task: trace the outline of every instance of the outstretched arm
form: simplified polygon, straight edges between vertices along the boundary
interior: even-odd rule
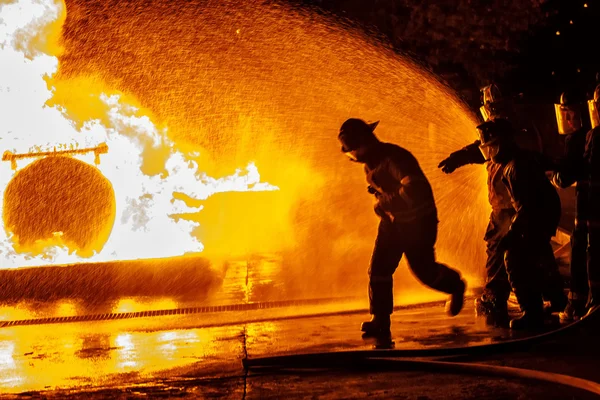
[[[467,146],[460,150],[451,153],[449,157],[440,162],[437,168],[441,168],[443,172],[448,174],[461,167],[468,164],[482,164],[486,161],[479,148],[480,142],[476,140],[475,142]]]

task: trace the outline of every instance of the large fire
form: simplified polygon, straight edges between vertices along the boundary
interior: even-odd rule
[[[4,224],[0,230],[0,268],[10,268],[34,265],[73,263],[85,260],[101,261],[167,257],[202,251],[203,246],[192,233],[199,223],[176,217],[182,214],[199,212],[202,206],[190,207],[173,196],[177,192],[192,194],[195,199],[205,199],[216,193],[230,191],[270,191],[278,188],[261,182],[257,169],[253,163],[231,175],[216,180],[199,171],[193,155],[178,151],[165,134],[166,128],[158,129],[149,116],[114,94],[84,92],[76,83],[62,85],[61,90],[79,91],[81,103],[69,111],[57,104],[49,105],[55,91],[52,78],[58,67],[57,54],[60,50],[57,40],[65,15],[65,4],[48,1],[21,1],[1,6],[0,33],[0,107],[2,111],[0,144],[7,154],[32,152],[32,158],[10,158],[0,165],[0,195],[3,199],[0,209]],[[105,142],[109,150],[96,167],[94,154],[54,156],[52,149],[92,147]],[[78,126],[69,116],[69,112],[86,112],[88,118]],[[162,165],[160,173],[149,173],[148,168],[157,158]],[[50,155],[39,159],[34,154],[45,148]]]
[[[92,250],[91,261],[166,257],[200,251],[217,254],[279,253],[285,283],[295,288],[310,287],[320,293],[348,287],[363,289],[377,224],[361,170],[342,157],[336,138],[338,127],[348,116],[381,121],[377,133],[381,139],[401,144],[415,154],[434,188],[440,219],[438,258],[472,277],[480,275],[484,259],[483,233],[488,211],[483,167],[466,167],[447,177],[435,168],[441,158],[476,139],[474,118],[461,102],[426,71],[354,29],[307,10],[288,7],[281,3],[246,0],[194,0],[184,3],[165,0],[142,2],[65,0],[67,5],[46,0],[21,0],[1,7],[0,42],[1,149],[19,153],[50,150],[59,144],[89,148],[106,142],[109,150],[95,167],[93,154],[75,156],[99,171],[115,189],[115,223],[101,251]],[[64,242],[66,233],[57,228],[56,243],[39,254],[17,252],[19,240],[0,229],[1,267],[79,262],[89,254],[81,250],[70,253]],[[8,161],[1,163],[0,194],[4,196],[8,183],[36,159],[19,159],[16,176]],[[415,282],[400,272],[398,282]]]

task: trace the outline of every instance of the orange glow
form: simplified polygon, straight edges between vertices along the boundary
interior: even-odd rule
[[[484,265],[483,236],[488,210],[484,168],[472,165],[447,177],[436,168],[442,158],[476,139],[475,120],[466,107],[429,73],[358,32],[311,13],[240,0],[235,15],[223,10],[232,4],[215,2],[214,9],[193,8],[168,2],[131,8],[115,0],[94,8],[84,1],[69,0],[60,43],[63,51],[42,53],[29,64],[11,59],[11,69],[23,73],[12,81],[23,82],[25,105],[35,104],[54,128],[46,133],[26,117],[9,126],[21,140],[14,150],[22,152],[32,146],[61,143],[94,146],[105,141],[110,149],[97,168],[114,187],[116,206],[115,224],[103,249],[89,258],[93,261],[167,257],[201,251],[212,256],[239,256],[251,253],[279,253],[285,281],[301,292],[363,290],[377,223],[361,169],[341,156],[336,137],[340,123],[350,116],[382,121],[376,133],[384,140],[398,143],[415,154],[434,188],[441,222],[437,250],[440,259],[471,277],[478,277]],[[16,254],[9,238],[0,234],[3,267],[85,261],[60,249],[50,249],[44,260]],[[401,268],[395,280],[400,291],[416,281]],[[57,4],[55,13],[37,27],[46,27],[66,12],[64,4]],[[183,25],[200,27],[197,34],[177,28]],[[165,7],[182,7],[183,13],[163,12]],[[91,163],[90,158],[78,157],[80,161]]]
[[[52,325],[52,335],[44,329],[4,329],[0,337],[0,386],[7,392],[69,388],[73,386],[74,379],[88,377],[91,384],[107,384],[117,375],[138,371],[146,377],[159,376],[161,371],[189,365],[199,361],[209,363],[223,350],[223,341],[218,339],[224,337],[236,337],[240,331],[231,332],[221,329],[203,329],[195,330],[151,332],[136,332],[126,333],[122,331],[123,323],[118,321],[107,324],[69,325]],[[52,354],[38,353],[40,342],[57,352]],[[239,347],[237,343],[229,345]],[[235,348],[236,354],[241,351]]]
[[[62,301],[57,304],[57,305],[55,313],[55,316],[61,317],[76,316],[77,314],[77,305],[75,302],[71,301]]]
[[[112,313],[121,313],[158,310],[162,310],[173,309],[177,308],[177,303],[171,299],[153,299],[150,301],[141,301],[136,299],[130,298],[125,298],[119,300],[118,304],[113,308]]]
[[[18,306],[12,305],[0,307],[0,320],[5,321],[9,320],[13,320],[28,319],[33,318],[33,312],[25,307],[17,305]]]
[[[11,21],[0,28],[1,62],[7,69],[0,84],[1,102],[10,117],[2,120],[4,155],[0,183],[3,228],[0,232],[0,267],[6,268],[33,265],[75,263],[85,260],[104,261],[176,256],[203,250],[203,245],[193,234],[198,222],[181,219],[181,215],[200,212],[204,206],[188,207],[173,197],[175,192],[184,191],[204,200],[216,193],[231,191],[272,191],[278,188],[261,181],[258,169],[249,161],[245,171],[235,168],[232,174],[215,179],[198,169],[198,147],[184,154],[164,134],[168,127],[155,125],[151,111],[141,107],[134,97],[110,89],[99,79],[81,76],[60,80],[54,80],[59,55],[64,49],[58,44],[66,14],[64,3],[23,1],[2,7],[2,21]],[[103,151],[95,150],[93,160],[81,148],[99,149],[99,143],[105,143]],[[99,152],[110,151],[99,166]],[[57,154],[51,150],[58,148],[71,150]]]
[[[376,133],[384,140],[396,142],[414,153],[434,187],[441,222],[437,250],[440,260],[475,278],[484,267],[485,247],[482,241],[488,210],[484,167],[469,166],[447,177],[436,168],[441,159],[476,139],[475,119],[457,99],[431,75],[383,46],[375,45],[355,30],[347,29],[311,13],[249,1],[230,3],[210,2],[211,6],[176,6],[163,1],[133,10],[114,0],[97,9],[89,7],[85,1],[70,0],[63,36],[65,49],[55,81],[63,81],[83,77],[103,77],[106,86],[124,93],[134,94],[140,105],[152,111],[152,120],[160,126],[168,126],[167,136],[183,151],[198,151],[198,169],[216,177],[230,174],[252,160],[265,180],[281,190],[261,193],[223,192],[205,199],[185,187],[175,195],[190,207],[204,207],[200,212],[184,213],[181,217],[199,223],[194,230],[207,255],[239,256],[249,252],[282,254],[283,278],[302,293],[364,291],[367,268],[377,225],[361,168],[348,162],[340,152],[336,136],[341,123],[350,116],[382,121]],[[395,280],[400,291],[415,284],[414,278],[402,267]],[[198,34],[176,28],[182,26],[202,26]],[[227,7],[236,7],[235,16],[227,12]],[[182,12],[168,13],[163,10],[172,8]]]

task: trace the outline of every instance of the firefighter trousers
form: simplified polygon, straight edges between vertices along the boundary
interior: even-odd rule
[[[433,289],[450,294],[460,289],[462,284],[460,274],[447,266],[436,262],[434,246],[436,242],[438,222],[436,212],[411,222],[392,222],[386,219],[380,221],[378,232],[369,270],[369,288],[370,310],[371,314],[391,314],[393,310],[393,275],[403,255],[405,255],[412,273],[424,284]]]
[[[519,239],[514,241],[505,252],[505,265],[511,286],[523,312],[541,313],[543,308],[543,298],[555,304],[567,303],[563,288],[563,284],[554,255],[549,235],[546,239],[542,237],[534,239]]]

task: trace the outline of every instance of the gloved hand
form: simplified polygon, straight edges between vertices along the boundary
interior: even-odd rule
[[[560,176],[559,172],[546,171],[546,175],[552,184],[556,189],[559,189],[563,188],[561,184]]]
[[[438,166],[444,173],[449,174],[453,172],[464,164],[462,159],[462,155],[461,151],[451,153],[449,157],[440,162]]]
[[[379,191],[373,187],[372,186],[368,186],[368,192],[374,195],[378,201],[378,205],[379,205],[384,208],[389,207],[391,204],[393,200],[393,196],[388,193]]]
[[[391,222],[392,222],[392,220],[390,216],[385,212],[381,205],[382,204],[377,203],[374,208],[375,213],[380,217],[382,221]]]

